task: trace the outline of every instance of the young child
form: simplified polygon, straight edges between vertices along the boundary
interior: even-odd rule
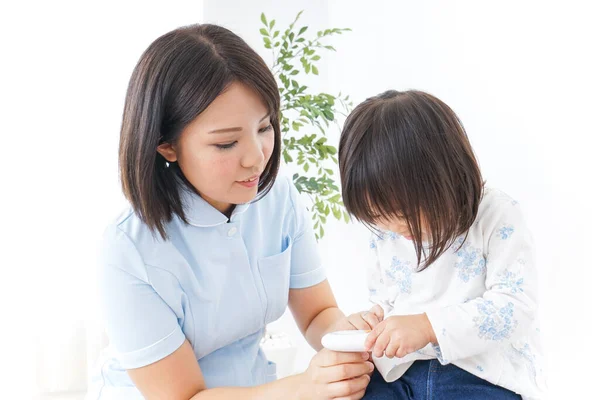
[[[370,298],[379,316],[382,310],[386,318],[375,327],[367,339],[365,347],[372,349],[376,370],[366,391],[365,399],[498,399],[541,398],[545,387],[542,372],[540,342],[536,314],[538,299],[532,242],[518,203],[502,192],[485,186],[475,156],[460,120],[447,105],[432,95],[417,91],[388,91],[359,104],[348,117],[342,132],[339,150],[343,199],[349,213],[372,229],[374,233],[370,244],[375,260],[369,271]],[[366,312],[362,318],[373,320],[374,316]]]

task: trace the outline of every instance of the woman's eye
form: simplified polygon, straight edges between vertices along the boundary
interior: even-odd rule
[[[269,125],[265,127],[260,129],[259,132],[259,133],[263,133],[268,131],[272,129],[273,128],[272,124],[269,124]]]
[[[234,142],[223,144],[216,144],[215,146],[220,149],[228,149],[232,148],[236,145],[237,141],[234,141]]]

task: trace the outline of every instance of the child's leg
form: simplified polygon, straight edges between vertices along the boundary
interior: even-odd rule
[[[374,372],[363,399],[370,400],[387,400],[398,399],[402,400],[423,399],[450,400],[477,400],[481,399],[492,400],[505,400],[522,399],[520,396],[506,389],[492,384],[451,364],[443,366],[437,360],[415,361],[402,377],[396,381],[387,384],[377,370]]]
[[[375,369],[371,377],[371,379],[367,387],[363,400],[382,400],[411,399],[411,397],[398,397],[392,386],[392,384],[385,381],[377,369]]]
[[[430,375],[428,389],[428,398],[433,398],[441,400],[469,400],[473,399],[504,400],[514,400],[521,399],[521,396],[507,389],[493,384],[463,370],[451,364],[446,365],[442,365],[436,360],[432,360],[430,367]]]

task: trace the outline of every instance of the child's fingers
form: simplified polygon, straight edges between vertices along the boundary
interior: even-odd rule
[[[390,340],[390,335],[388,331],[383,331],[378,337],[373,349],[373,355],[376,357],[382,357],[384,353],[384,352],[388,345]]]
[[[369,330],[373,329],[379,324],[380,320],[373,312],[369,311],[368,311],[361,314],[361,318],[370,326],[366,329]]]
[[[401,344],[401,341],[392,337],[391,339],[390,337],[390,341],[385,350],[385,353],[386,357],[391,358],[395,357],[397,354]]]
[[[372,328],[368,322],[359,314],[353,314],[348,317],[348,322],[352,325],[358,330],[366,330],[368,331],[372,329]]]
[[[370,350],[372,349],[376,342],[378,337],[384,330],[385,326],[385,322],[382,322],[375,326],[375,328],[370,332],[365,341],[365,349]]]
[[[383,321],[384,317],[384,312],[381,306],[379,305],[374,305],[370,310],[371,313],[375,314],[379,321],[379,322]]]

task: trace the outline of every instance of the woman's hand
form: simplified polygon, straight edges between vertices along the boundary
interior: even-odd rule
[[[335,352],[324,348],[314,356],[305,372],[299,375],[302,382],[299,389],[299,399],[322,400],[340,399],[348,400],[361,399],[364,395],[367,386],[370,380],[369,374],[373,371],[374,367],[372,363],[368,361],[368,353]]]

